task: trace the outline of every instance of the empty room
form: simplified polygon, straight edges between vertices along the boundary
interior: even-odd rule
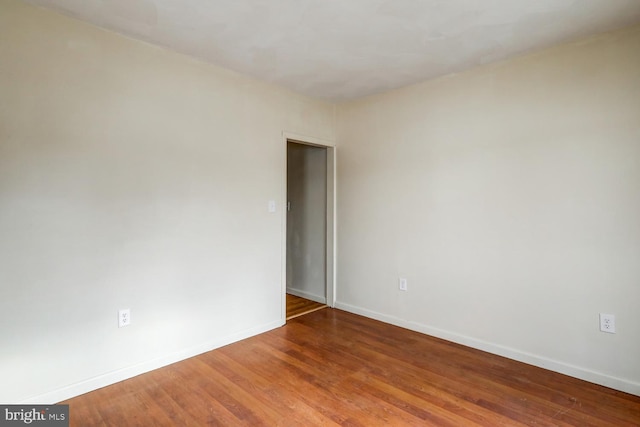
[[[640,0],[271,0],[0,0],[0,425],[147,426],[201,425],[500,426],[640,426]]]

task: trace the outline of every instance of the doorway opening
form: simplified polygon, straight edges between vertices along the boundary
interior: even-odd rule
[[[333,276],[334,210],[334,147],[305,140],[285,138],[287,164],[286,179],[285,238],[286,246],[284,276],[284,308],[283,318],[287,320],[334,304]]]

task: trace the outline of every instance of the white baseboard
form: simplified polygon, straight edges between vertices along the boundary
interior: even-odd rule
[[[415,331],[501,356],[563,374],[624,392],[640,396],[640,383],[630,381],[580,367],[511,348],[499,345],[415,322],[408,321],[395,317],[337,301],[335,308]]]
[[[296,296],[314,301],[319,303],[326,304],[327,302],[326,296],[322,296],[314,294],[309,293],[305,291],[292,288],[287,288],[286,291],[288,293]]]
[[[278,320],[258,327],[248,329],[211,342],[205,343],[174,353],[101,375],[73,384],[23,400],[20,404],[52,404],[66,400],[139,375],[189,358],[215,349],[274,329],[283,325],[282,321]]]

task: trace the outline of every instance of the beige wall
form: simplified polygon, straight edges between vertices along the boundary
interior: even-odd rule
[[[282,131],[334,140],[334,107],[238,75],[165,50],[137,42],[13,0],[0,0],[0,326],[0,402],[56,401],[282,324],[282,214],[286,160]],[[117,329],[117,309],[131,308],[132,326]],[[278,213],[267,213],[268,200],[277,200]]]
[[[450,76],[338,106],[338,236],[338,307],[640,394],[640,129],[640,26]],[[599,312],[616,314],[617,335],[598,332]],[[408,277],[408,292],[398,291],[398,276]]]

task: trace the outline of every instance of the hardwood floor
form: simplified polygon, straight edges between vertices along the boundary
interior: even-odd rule
[[[70,404],[71,426],[201,426],[205,425],[290,426],[342,425],[347,426],[522,426],[640,426],[640,398],[562,375],[334,309],[325,309],[291,320],[283,327],[64,402]]]
[[[322,309],[327,307],[327,305],[296,296],[290,294],[286,294],[286,319],[289,320],[297,317],[317,310]]]

